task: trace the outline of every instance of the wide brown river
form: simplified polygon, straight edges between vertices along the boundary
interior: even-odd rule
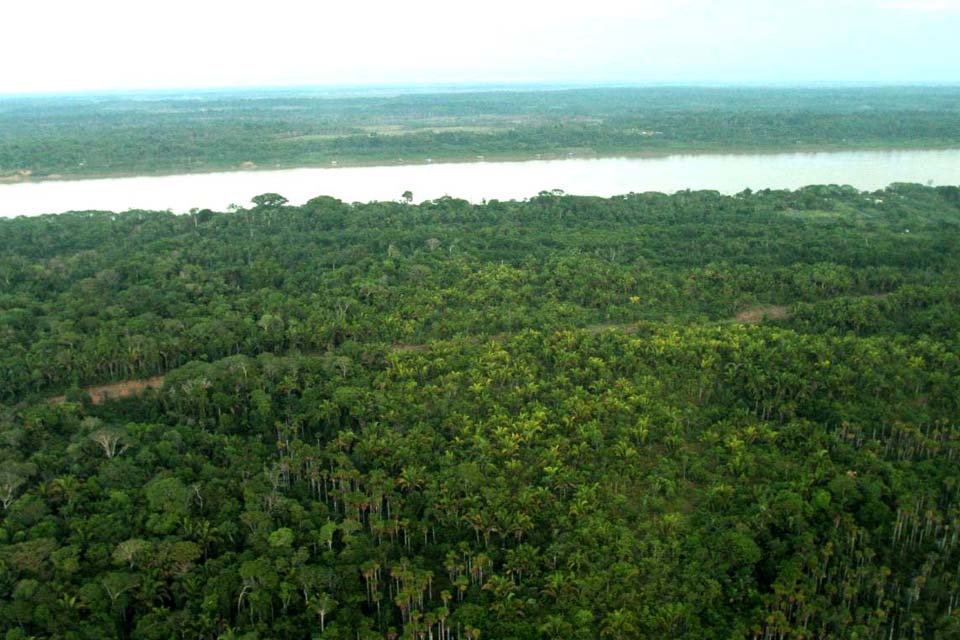
[[[253,196],[267,192],[280,193],[297,205],[319,195],[328,195],[350,202],[399,199],[409,189],[417,202],[447,195],[476,202],[492,199],[524,199],[545,190],[560,189],[570,194],[603,196],[650,191],[670,193],[685,189],[705,189],[730,194],[749,188],[795,188],[812,184],[842,184],[873,191],[894,182],[960,185],[960,150],[928,150],[762,154],[706,154],[640,158],[571,159],[543,161],[444,163],[393,166],[289,169],[87,180],[0,184],[0,217],[91,210],[123,211],[133,209],[188,211],[192,208],[226,209],[230,204],[247,205]]]

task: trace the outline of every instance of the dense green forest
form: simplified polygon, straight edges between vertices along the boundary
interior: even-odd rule
[[[644,193],[604,199],[544,192],[526,201],[346,204],[324,196],[295,208],[273,193],[234,213],[87,212],[0,221],[0,626],[7,638],[335,638],[346,639],[807,638],[957,638],[960,632],[960,188],[897,184],[872,194],[834,185],[792,191]],[[91,385],[149,380],[110,388],[113,398],[85,390]]]
[[[960,87],[718,88],[633,88],[422,92],[282,90],[157,93],[0,98],[0,180],[79,177],[361,163],[411,163],[446,160],[583,156],[709,151],[772,151],[895,148],[939,148],[960,146]]]

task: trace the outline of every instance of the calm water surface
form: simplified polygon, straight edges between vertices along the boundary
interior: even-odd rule
[[[132,209],[187,211],[194,207],[222,210],[232,203],[245,205],[257,194],[276,191],[298,205],[318,195],[329,195],[348,202],[397,199],[409,189],[417,202],[449,195],[477,202],[487,199],[524,199],[544,190],[559,189],[571,194],[604,196],[647,191],[673,192],[684,189],[706,189],[735,194],[746,188],[796,188],[811,184],[848,184],[862,190],[875,190],[894,182],[917,182],[927,184],[960,184],[960,150],[794,153],[766,155],[679,155],[655,158],[615,158],[486,163],[459,163],[368,167],[314,168],[14,184],[0,185],[0,217],[84,210],[122,211]]]

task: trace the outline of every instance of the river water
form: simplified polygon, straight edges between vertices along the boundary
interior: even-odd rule
[[[319,195],[329,195],[348,202],[397,199],[409,189],[417,202],[447,195],[477,202],[487,199],[524,199],[545,190],[560,189],[571,194],[605,196],[646,191],[673,192],[685,189],[708,189],[730,194],[749,188],[795,188],[812,184],[847,184],[862,190],[876,190],[894,182],[960,185],[960,149],[952,150],[839,152],[767,154],[705,154],[642,158],[577,159],[497,162],[443,163],[393,166],[289,169],[87,180],[0,184],[0,217],[63,212],[73,210],[110,210],[147,209],[186,212],[195,207],[223,210],[233,203],[246,206],[253,196],[267,192],[281,193],[296,205]]]

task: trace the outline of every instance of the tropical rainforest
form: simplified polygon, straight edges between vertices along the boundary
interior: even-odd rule
[[[58,96],[9,96],[0,98],[0,181],[178,173],[236,169],[398,163],[456,160],[577,157],[688,152],[791,151],[854,149],[943,148],[960,146],[960,87],[854,87],[766,88],[676,87],[551,89],[534,87],[491,90],[370,90],[267,89]]]
[[[641,193],[606,199],[545,192],[527,200],[473,204],[456,199],[348,204],[323,196],[297,207],[270,193],[233,212],[89,212],[0,220],[0,626],[6,639],[331,638],[343,639],[812,638],[957,638],[960,625],[960,188],[896,184],[875,193],[824,185],[794,191]]]

